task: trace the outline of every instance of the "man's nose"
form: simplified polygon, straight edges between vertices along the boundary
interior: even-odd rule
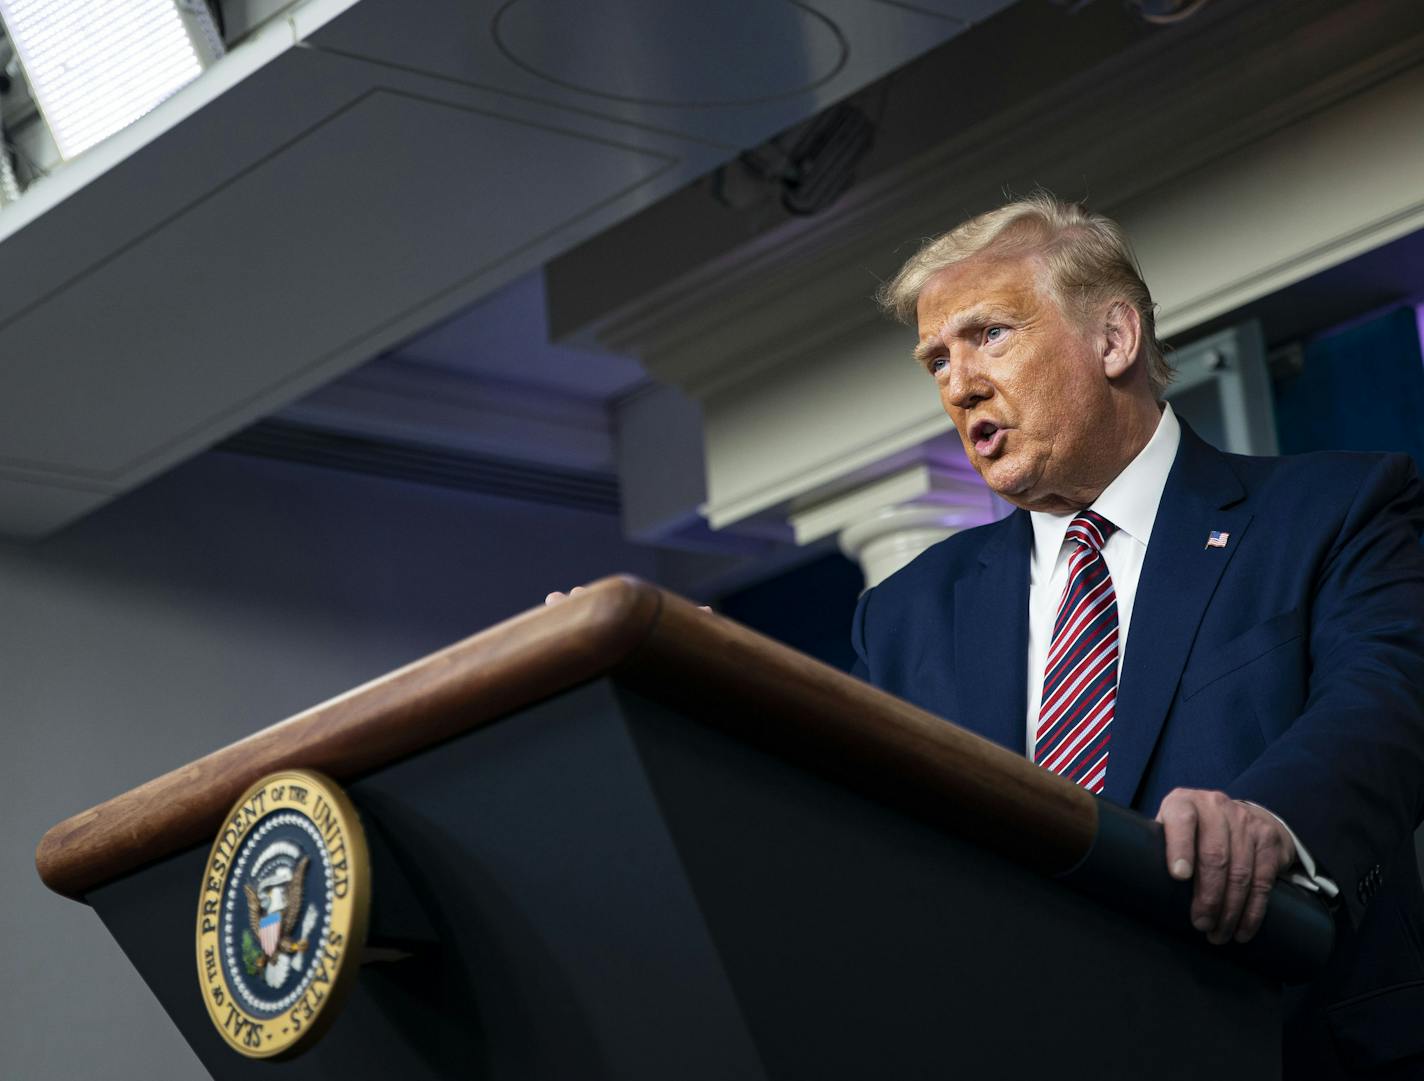
[[[971,355],[951,358],[950,376],[945,388],[945,402],[959,409],[968,409],[989,397],[992,391]]]

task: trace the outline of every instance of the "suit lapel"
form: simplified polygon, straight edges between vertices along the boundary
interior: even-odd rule
[[[959,580],[955,588],[955,658],[959,689],[956,722],[1021,755],[1025,752],[1027,639],[1028,635],[1028,586],[1032,529],[1028,513],[1019,509],[1001,524],[998,534],[981,552],[979,573]]]
[[[1229,468],[1226,456],[1203,443],[1183,422],[1179,452],[1165,486],[1135,596],[1124,667],[1121,671],[1104,798],[1123,807],[1132,805],[1171,705],[1201,620],[1225,568],[1241,542],[1251,518],[1240,481]],[[1230,534],[1225,548],[1206,548],[1205,543],[1212,529]]]

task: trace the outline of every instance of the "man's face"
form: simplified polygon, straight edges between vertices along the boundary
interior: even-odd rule
[[[1062,513],[1088,506],[1121,466],[1112,398],[1104,367],[1101,345],[1066,315],[1045,288],[1046,269],[1032,256],[980,256],[931,276],[919,297],[917,309],[919,340],[915,355],[936,380],[942,404],[958,431],[970,461],[992,490],[1021,508]]]

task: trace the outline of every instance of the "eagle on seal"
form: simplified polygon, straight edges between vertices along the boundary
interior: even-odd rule
[[[303,885],[310,857],[303,854],[293,863],[281,853],[273,862],[277,864],[273,873],[263,877],[255,889],[251,882],[244,884],[250,926],[254,936],[261,945],[261,952],[254,962],[260,972],[279,952],[289,954],[299,954],[308,948],[307,937],[296,940],[292,937],[302,913]],[[272,923],[280,923],[278,928],[271,928]],[[268,933],[264,935],[264,923]]]

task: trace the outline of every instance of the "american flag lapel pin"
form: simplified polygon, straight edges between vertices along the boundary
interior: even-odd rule
[[[1226,532],[1211,530],[1205,545],[1206,548],[1225,548],[1228,542],[1230,534]]]

